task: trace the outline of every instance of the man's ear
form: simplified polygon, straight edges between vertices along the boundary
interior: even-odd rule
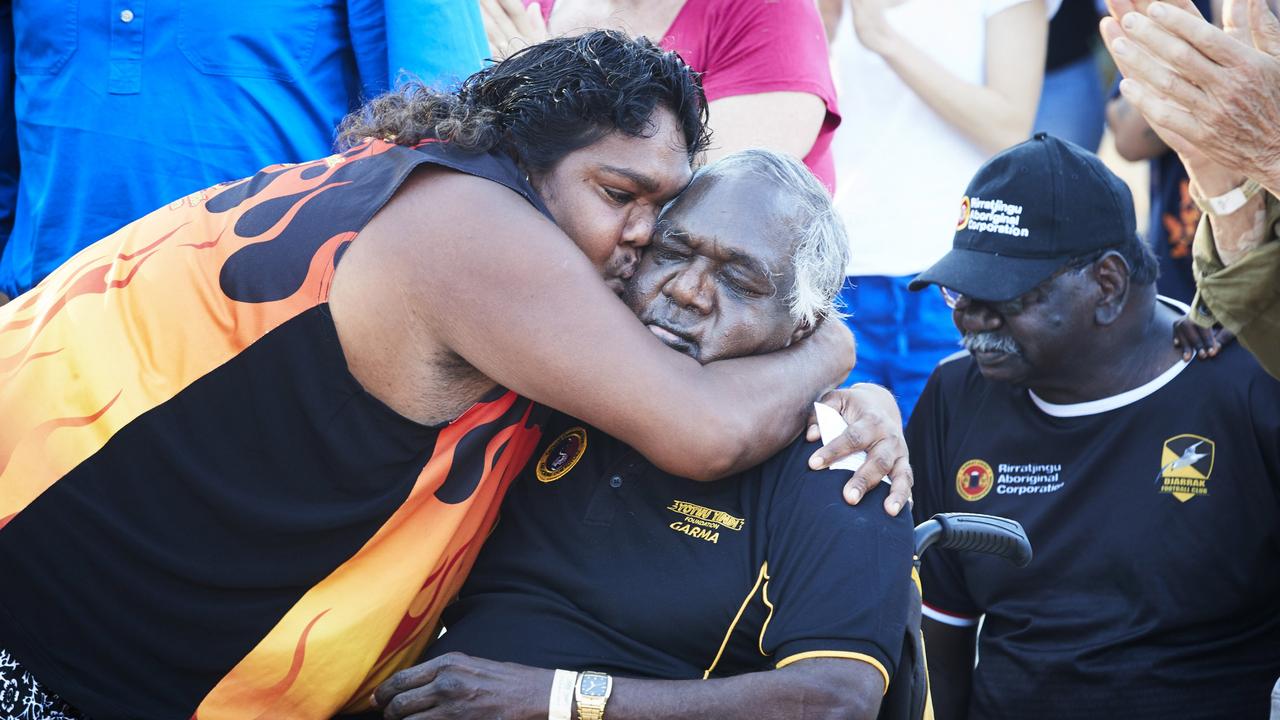
[[[807,322],[801,322],[793,331],[787,342],[787,347],[807,337],[813,333],[815,326]]]
[[[1130,287],[1129,266],[1118,253],[1109,253],[1095,263],[1092,268],[1091,274],[1099,293],[1095,311],[1095,322],[1099,325],[1107,326],[1115,322],[1121,315],[1127,303]]]

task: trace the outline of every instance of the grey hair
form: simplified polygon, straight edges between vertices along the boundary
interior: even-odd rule
[[[786,226],[798,236],[792,258],[795,280],[794,286],[786,298],[792,317],[804,326],[813,327],[821,320],[844,318],[836,300],[844,281],[850,251],[846,231],[826,189],[804,164],[788,155],[761,148],[738,151],[699,169],[694,176],[708,178],[750,172],[765,178],[780,193],[782,206],[791,209]]]

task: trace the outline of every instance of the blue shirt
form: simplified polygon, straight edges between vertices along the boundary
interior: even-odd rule
[[[336,124],[362,101],[385,90],[402,69],[429,82],[448,82],[479,69],[485,46],[477,8],[464,0],[14,0],[11,20],[0,34],[5,59],[14,69],[0,103],[0,234],[10,227],[0,260],[0,291],[13,296],[28,289],[77,251],[156,208],[214,183],[244,177],[271,163],[304,161],[331,153]]]

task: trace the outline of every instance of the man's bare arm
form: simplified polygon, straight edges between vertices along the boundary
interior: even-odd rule
[[[932,699],[936,718],[940,720],[962,720],[966,719],[971,689],[977,626],[961,627],[944,624],[925,616],[922,621]]]
[[[879,670],[867,663],[850,659],[816,658],[797,662],[777,670],[752,673],[722,679],[677,681],[616,678],[606,714],[610,720],[686,720],[690,718],[711,718],[765,720],[875,719],[886,686]],[[388,720],[412,717],[416,720],[488,720],[499,717],[509,720],[541,720],[547,717],[553,671],[508,663],[500,663],[452,653],[394,675],[375,692],[375,699]]]
[[[449,172],[423,172],[413,178],[369,224],[345,256],[330,301],[349,364],[401,368],[377,375],[365,387],[392,407],[447,393],[436,370],[458,356],[496,383],[584,420],[631,445],[664,470],[692,479],[712,479],[758,464],[783,447],[802,430],[811,399],[843,378],[853,363],[853,343],[841,323],[824,323],[812,337],[778,353],[701,365],[664,345],[609,291],[584,256],[563,233],[516,194],[492,182]],[[405,361],[388,365],[388,355]]]

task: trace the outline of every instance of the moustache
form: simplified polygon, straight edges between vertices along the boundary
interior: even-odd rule
[[[1017,356],[1022,356],[1022,349],[1015,339],[1006,335],[992,332],[981,332],[979,333],[965,334],[961,341],[962,346],[971,353],[988,352],[995,352]]]

